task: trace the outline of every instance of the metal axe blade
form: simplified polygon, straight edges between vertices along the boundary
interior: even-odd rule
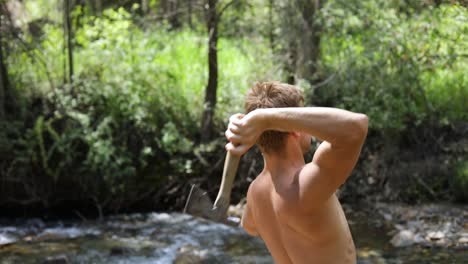
[[[206,191],[205,191],[196,185],[192,185],[185,207],[183,212],[196,216],[219,222],[225,222],[227,217],[227,213],[230,202],[230,197],[233,183],[237,170],[240,158],[240,156],[233,155],[229,152],[228,152],[225,160],[221,184],[215,203],[213,205]]]

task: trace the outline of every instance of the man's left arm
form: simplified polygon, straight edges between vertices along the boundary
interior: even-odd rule
[[[254,236],[258,236],[258,233],[256,229],[255,222],[253,218],[253,214],[251,208],[250,208],[248,203],[247,203],[244,208],[244,209],[241,221],[241,225],[246,232],[250,235]]]
[[[246,197],[247,201],[245,205],[241,221],[241,225],[246,232],[250,235],[254,236],[258,236],[259,235],[257,229],[253,211],[254,211],[253,194],[254,189],[253,186],[255,182],[256,181],[252,182],[248,189]]]

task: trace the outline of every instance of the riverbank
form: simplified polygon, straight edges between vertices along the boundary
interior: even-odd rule
[[[451,247],[463,250],[468,250],[468,205],[440,204],[408,205],[395,204],[378,203],[375,206],[376,211],[383,220],[385,225],[389,225],[393,228],[390,234],[392,237],[391,242],[394,247],[405,247],[415,244],[427,247]]]
[[[87,263],[155,263],[164,264],[175,263],[180,264],[195,263],[274,263],[260,238],[248,236],[241,228],[219,224],[177,213],[146,213],[144,214],[126,214],[107,216],[100,220],[63,220],[45,221],[39,218],[19,219],[0,219],[0,257],[1,263]],[[466,242],[459,245],[453,243],[459,237],[464,237],[466,226],[466,207],[454,205],[435,205],[405,206],[390,204],[378,204],[374,207],[366,205],[354,206],[343,204],[356,245],[359,264],[401,264],[405,263],[426,264],[467,263]],[[418,219],[421,229],[413,231],[415,235],[428,233],[432,230],[438,231],[433,224],[450,222],[451,227],[444,235],[444,239],[428,239],[431,244],[413,243],[397,248],[390,242],[398,229],[393,224],[398,224],[409,229],[414,226],[413,219]],[[232,206],[230,212],[233,217],[239,216],[232,214],[236,206]],[[442,246],[442,241],[448,242]]]
[[[444,203],[438,203],[411,205],[378,202],[372,203],[366,201],[359,204],[343,204],[343,208],[347,216],[349,225],[356,244],[358,257],[365,263],[388,263],[389,256],[395,255],[404,260],[411,260],[415,263],[429,263],[424,261],[429,260],[433,263],[448,263],[441,260],[448,260],[453,256],[457,257],[449,263],[468,263],[468,254],[462,254],[468,251],[468,205]],[[234,217],[240,217],[243,209],[243,202],[230,208],[229,213]],[[408,263],[404,261],[394,263]]]

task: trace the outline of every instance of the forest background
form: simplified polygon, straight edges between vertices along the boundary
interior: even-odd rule
[[[466,1],[358,0],[296,1],[269,0],[0,0],[0,210],[9,215],[61,214],[97,215],[120,212],[179,210],[183,207],[191,184],[199,184],[214,196],[218,190],[225,153],[224,130],[230,115],[242,111],[245,92],[257,80],[275,80],[300,85],[306,96],[306,105],[337,107],[368,114],[370,121],[370,131],[357,168],[339,191],[343,202],[377,201],[413,203],[437,201],[466,203],[468,199],[468,13]],[[237,203],[244,197],[247,187],[262,167],[260,152],[256,149],[243,156],[235,184],[232,202]]]

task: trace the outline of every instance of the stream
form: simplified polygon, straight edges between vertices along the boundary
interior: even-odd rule
[[[241,228],[211,222],[179,213],[146,213],[109,216],[100,221],[95,220],[87,221],[72,220],[66,221],[44,221],[37,218],[25,219],[0,219],[0,264],[19,263],[23,264],[50,263],[128,263],[142,264],[146,263],[159,264],[173,263],[177,264],[198,263],[273,263],[266,248],[260,239],[248,236]],[[371,226],[367,220],[350,216],[350,224],[357,249],[358,263],[362,264],[373,263],[445,263],[468,263],[467,248],[453,248],[412,246],[395,249],[389,242],[390,238],[386,228]]]

